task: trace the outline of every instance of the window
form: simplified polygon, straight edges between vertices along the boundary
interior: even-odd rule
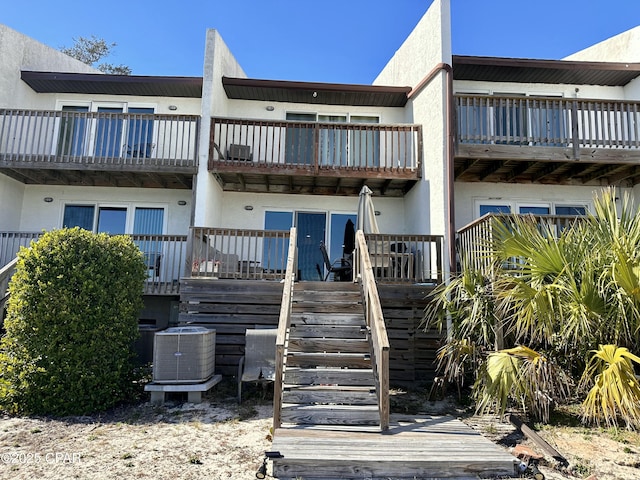
[[[75,156],[92,155],[110,158],[124,156],[136,158],[141,157],[147,158],[151,157],[153,147],[154,129],[153,118],[149,115],[154,113],[154,107],[136,107],[123,103],[93,103],[85,105],[61,105],[62,114],[57,135],[58,139],[56,150],[58,155],[68,155]],[[97,117],[89,117],[86,112],[99,112]]]
[[[330,166],[335,164],[343,166],[347,164],[347,130],[339,127],[335,128],[321,128],[319,134],[319,157],[321,165]],[[346,115],[318,115],[318,121],[322,123],[346,123],[347,119]]]
[[[479,204],[480,217],[489,213],[509,214],[511,213],[511,209],[510,205],[492,204]]]
[[[81,114],[75,114],[72,112],[89,112],[89,106],[62,106],[63,113],[61,119],[60,128],[58,136],[57,155],[62,155],[79,156],[84,155],[85,146],[88,142],[87,117]]]
[[[67,228],[78,227],[91,231],[102,232],[113,234],[121,234],[128,233],[150,235],[161,235],[164,230],[164,207],[134,207],[133,212],[133,218],[130,218],[130,209],[125,206],[107,206],[95,205],[67,204],[64,209],[63,220],[63,227]]]
[[[298,125],[294,124],[286,128],[285,163],[290,164],[294,164],[309,165],[313,164],[314,154],[314,127],[301,124]],[[316,114],[287,113],[286,119],[290,121],[305,122],[314,122],[316,119]]]
[[[380,133],[378,129],[358,125],[352,126],[341,125],[346,123],[357,124],[378,124],[380,119],[376,116],[337,114],[294,113],[290,112],[286,114],[287,121],[302,122],[298,125],[292,124],[286,128],[285,153],[285,163],[290,164],[312,165],[314,161],[315,149],[315,126],[307,123],[316,122],[324,124],[341,124],[334,126],[324,125],[318,131],[318,161],[320,165],[331,166],[380,167]]]
[[[125,152],[127,156],[135,158],[150,158],[153,148],[153,120],[146,115],[154,114],[154,108],[129,107],[128,113],[135,115],[129,117],[129,121],[127,137],[125,148]]]
[[[556,205],[555,210],[556,215],[581,215],[583,216],[587,214],[587,207],[583,206],[569,205]]]
[[[265,239],[263,247],[263,252],[262,265],[265,271],[272,271],[281,272],[286,268],[285,261],[288,255],[288,240],[281,238],[276,239]],[[289,230],[293,225],[293,212],[265,211],[265,230]]]
[[[494,100],[494,123],[496,143],[514,144],[518,144],[527,142],[527,111],[525,103],[526,98],[524,94],[512,94],[494,93],[495,96],[505,97]]]
[[[126,230],[126,225],[127,209],[118,207],[100,207],[98,211],[97,232],[100,233],[108,233],[113,235],[124,234]]]
[[[550,207],[547,205],[520,205],[518,208],[518,213],[522,214],[545,215],[550,214]]]
[[[89,231],[93,231],[94,221],[94,215],[95,207],[92,205],[66,205],[65,207],[63,221],[63,228],[68,228],[79,227]]]
[[[380,166],[380,132],[377,130],[369,129],[365,128],[351,131],[350,148],[350,161],[351,165],[359,167],[376,167]],[[370,116],[351,116],[351,123],[362,124],[379,124],[379,117]]]

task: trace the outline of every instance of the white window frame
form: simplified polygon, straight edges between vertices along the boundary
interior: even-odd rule
[[[100,208],[114,208],[126,210],[125,231],[125,235],[132,235],[133,231],[135,211],[136,208],[154,208],[163,210],[163,216],[162,235],[165,235],[167,231],[169,205],[164,203],[162,204],[132,202],[122,203],[118,203],[107,201],[103,202],[74,200],[63,200],[59,225],[63,225],[65,209],[68,206],[93,206],[94,210],[94,214],[92,232],[97,232],[99,212]]]

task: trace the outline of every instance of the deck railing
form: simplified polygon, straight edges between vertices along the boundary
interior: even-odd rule
[[[274,385],[273,426],[274,430],[281,426],[282,400],[282,394],[284,366],[285,351],[287,339],[287,332],[290,326],[292,308],[293,290],[295,278],[295,274],[297,270],[296,261],[297,258],[296,227],[290,228],[288,251],[286,265],[286,271],[284,280],[283,291],[276,341],[276,349],[275,370]]]
[[[224,118],[212,118],[209,160],[211,169],[220,164],[246,165],[250,161],[252,166],[307,169],[317,172],[323,169],[381,170],[386,171],[418,171],[422,158],[422,131],[420,125],[404,124],[391,125],[351,123],[328,123],[255,120]]]
[[[44,163],[90,165],[111,165],[137,167],[145,166],[162,167],[191,167],[196,166],[200,116],[188,115],[171,115],[74,111],[50,111],[7,109],[0,109],[0,161],[24,162],[36,166]]]
[[[400,283],[404,282],[437,284],[442,282],[442,275],[443,269],[442,258],[443,237],[431,235],[365,234],[366,242],[368,246],[373,273],[376,281],[381,282]]]
[[[192,237],[191,276],[196,277],[281,280],[285,278],[285,273],[290,231],[276,231],[241,229],[197,227],[191,227],[191,233]]]
[[[365,319],[370,330],[373,356],[372,361],[376,383],[376,390],[379,408],[380,422],[380,427],[383,431],[389,428],[390,401],[389,396],[389,352],[390,348],[380,301],[374,275],[368,247],[362,230],[357,230],[356,235],[356,248],[354,253],[357,274],[361,280],[365,315]]]
[[[154,235],[132,234],[132,239],[141,250],[148,269],[147,279],[144,286],[143,294],[177,294],[179,290],[179,280],[185,273],[187,239],[187,235]],[[0,267],[4,266],[13,260],[21,247],[28,247],[33,240],[37,240],[43,232],[0,232]]]
[[[554,97],[465,95],[455,95],[457,126],[456,136],[458,144],[495,144],[564,147],[574,148],[574,158],[578,158],[578,148],[604,148],[635,149],[640,148],[640,102],[617,100],[596,100]]]
[[[457,247],[458,259],[462,268],[469,268],[490,274],[494,260],[492,253],[494,244],[494,230],[497,222],[509,224],[516,216],[520,217],[524,216],[534,219],[538,224],[548,226],[550,231],[559,234],[562,230],[570,227],[576,222],[580,221],[586,217],[575,215],[517,215],[488,213],[457,231]]]

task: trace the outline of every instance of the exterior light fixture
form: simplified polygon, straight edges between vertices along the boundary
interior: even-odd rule
[[[51,197],[44,197],[44,202],[49,203],[53,202],[53,198]]]
[[[169,105],[168,108],[169,110],[174,111],[178,109],[179,108],[175,105]]]
[[[313,98],[316,98],[318,95],[316,91],[314,91],[312,95]]]
[[[270,105],[266,107],[266,110],[269,111],[274,111],[274,106],[272,106]]]
[[[376,210],[374,213],[375,213],[375,216],[380,216],[381,214],[381,212]]]
[[[252,211],[254,207],[251,205],[246,205],[245,204],[244,209],[248,211]]]
[[[180,200],[176,203],[181,206],[184,206],[188,203],[184,200]]]

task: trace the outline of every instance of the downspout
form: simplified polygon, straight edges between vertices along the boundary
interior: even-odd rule
[[[448,214],[448,253],[449,271],[455,273],[457,269],[455,241],[455,222],[454,199],[454,140],[453,133],[455,128],[454,124],[453,85],[453,74],[452,66],[446,63],[438,63],[409,93],[407,97],[409,100],[422,91],[436,76],[440,71],[444,71],[447,77],[446,90],[446,121],[445,126],[446,134],[445,155],[447,159],[447,192]]]

